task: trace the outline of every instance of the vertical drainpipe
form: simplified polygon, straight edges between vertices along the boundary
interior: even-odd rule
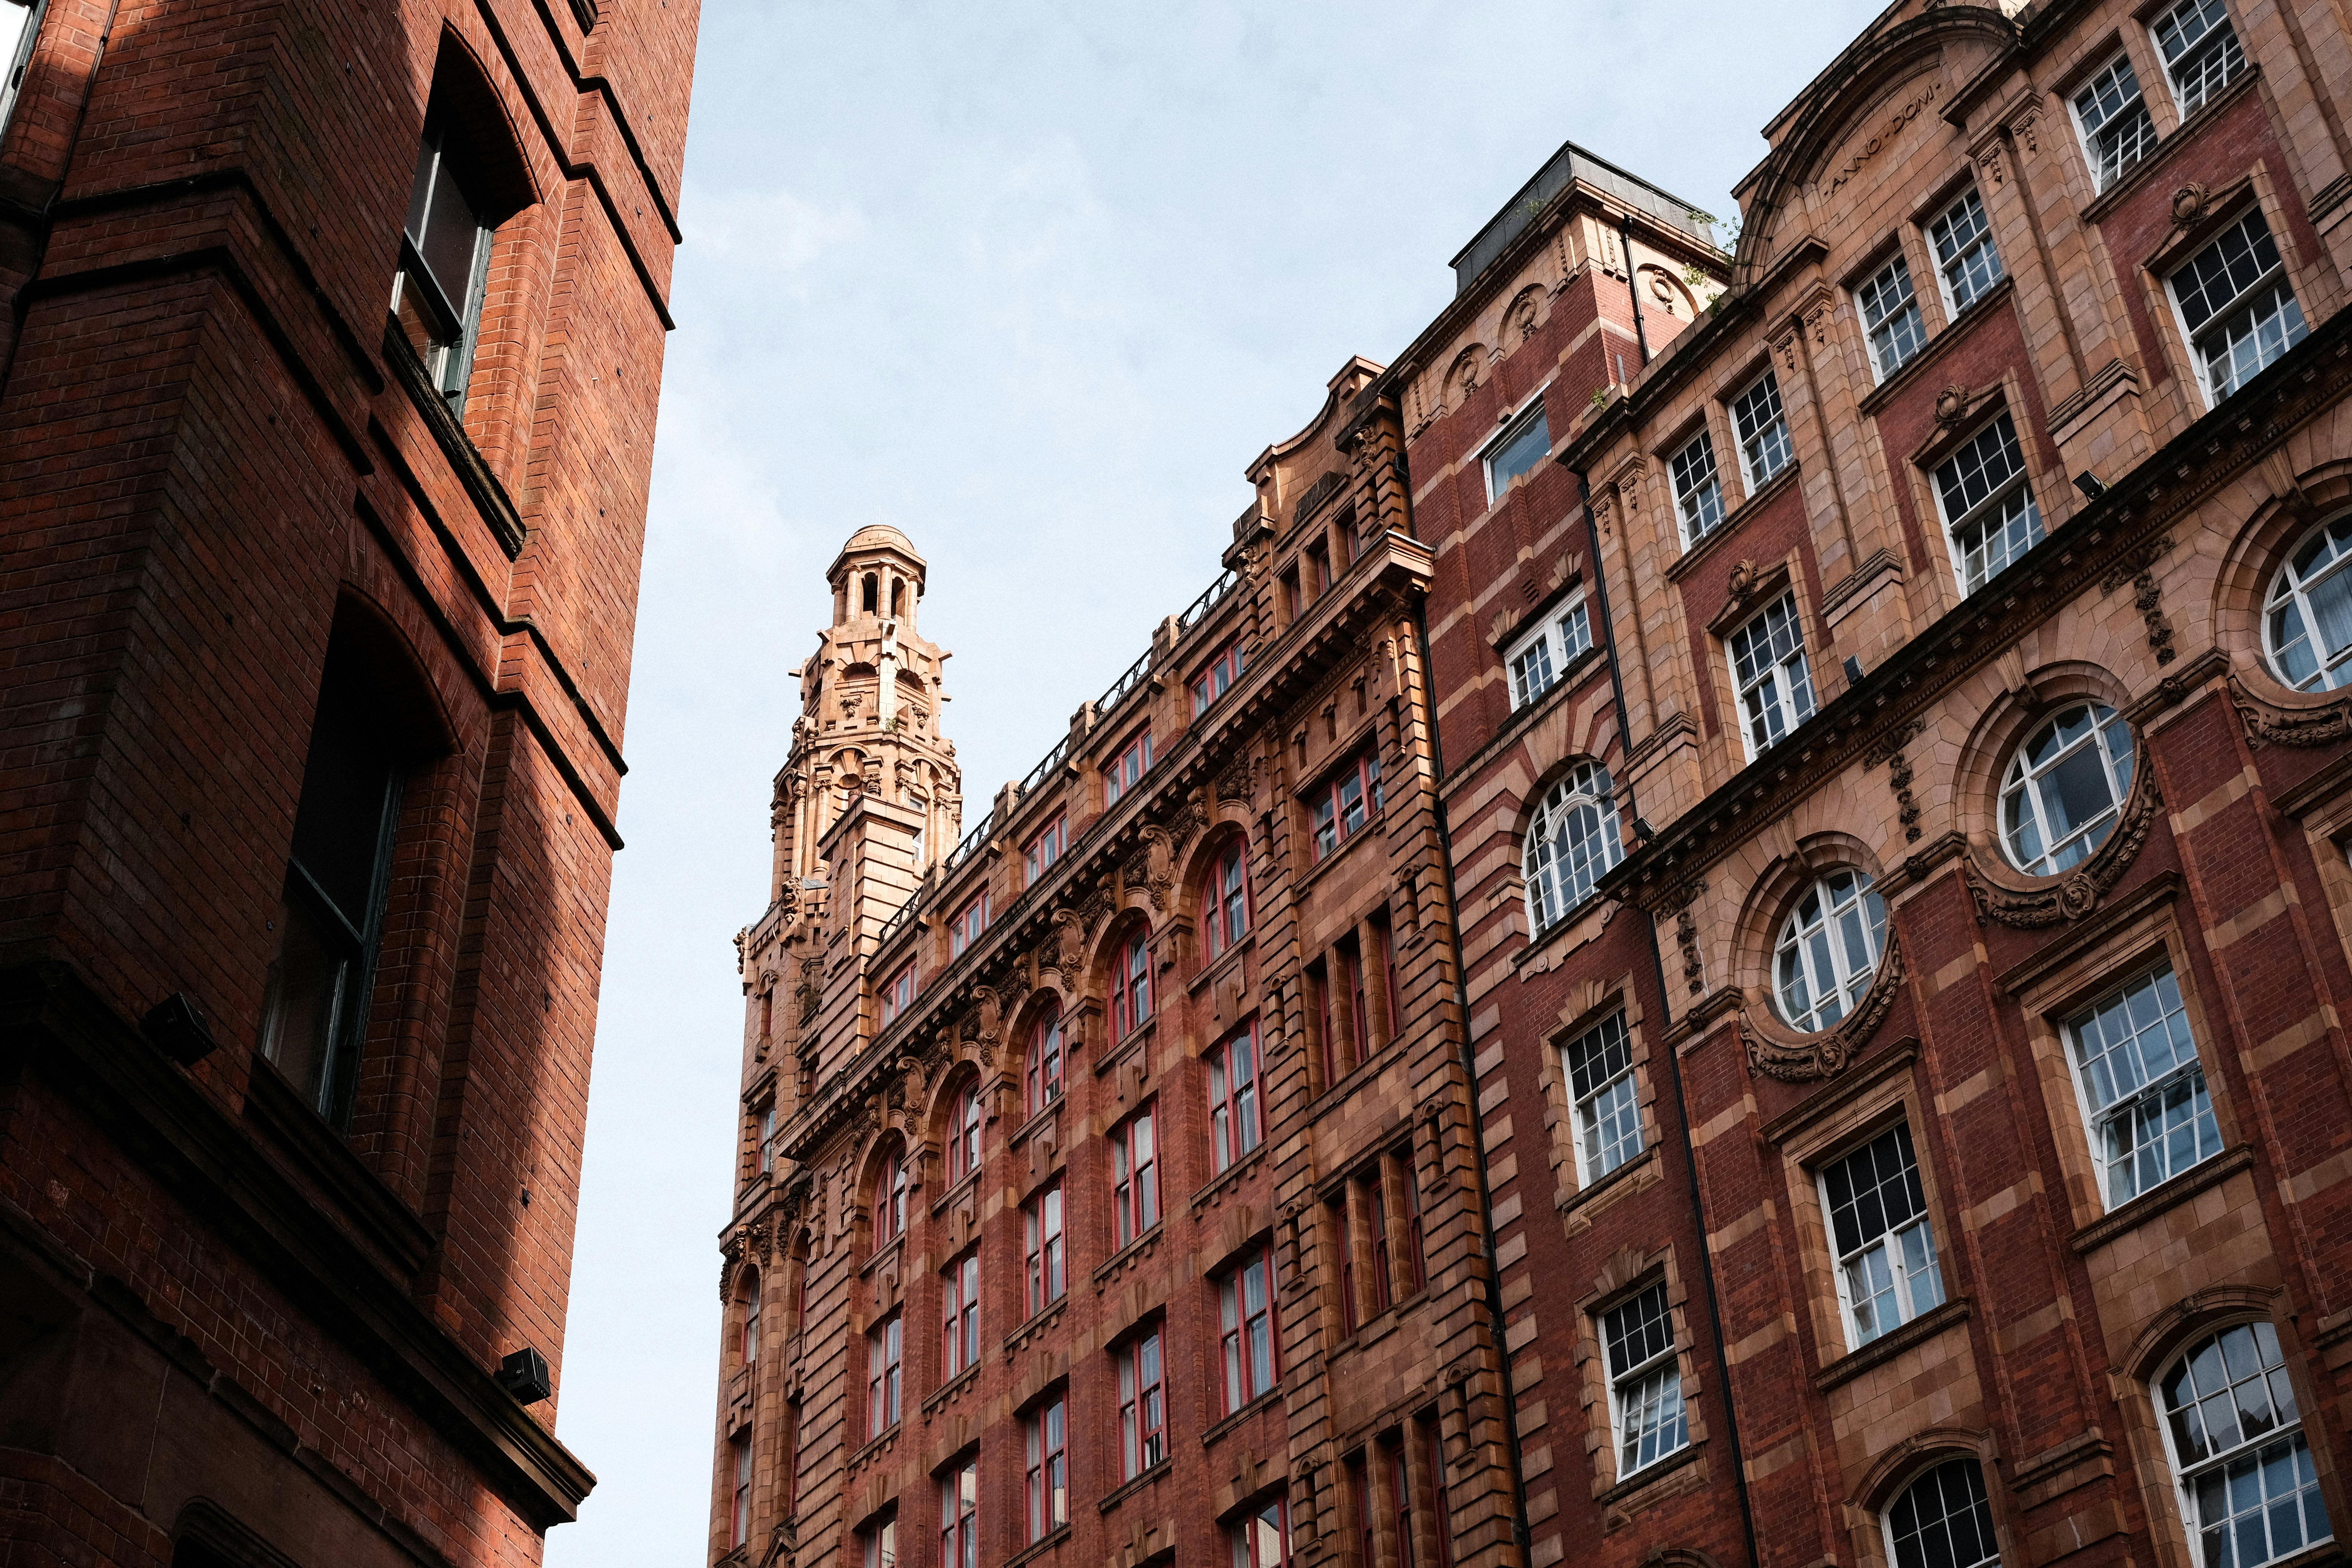
[[[1690,1205],[1698,1234],[1698,1252],[1718,1386],[1718,1401],[1723,1413],[1737,1497],[1750,1568],[1762,1568],[1728,1373],[1727,1355],[1722,1335],[1720,1306],[1696,1165],[1696,1152],[1687,1141],[1687,1101],[1684,1095],[1678,1052],[1670,1048],[1659,1052],[1666,1058],[1679,1120],[1685,1128],[1683,1150]],[[1571,470],[1575,475],[1591,551],[1592,591],[1605,633],[1604,643],[1622,742],[1626,727],[1626,706],[1601,562],[1600,540],[1591,507],[1588,478],[1583,470]],[[1648,946],[1662,1005],[1666,994],[1666,978],[1654,920],[1648,923]]]
[[[1642,304],[1640,300],[1631,245],[1629,216],[1621,216],[1620,224],[1621,248],[1626,270],[1626,276],[1634,327],[1642,364],[1645,367],[1652,356],[1646,338]]]

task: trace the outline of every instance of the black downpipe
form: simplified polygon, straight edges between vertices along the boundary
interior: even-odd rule
[[[1469,1096],[1470,1143],[1477,1173],[1481,1207],[1478,1230],[1487,1268],[1486,1294],[1496,1339],[1511,1499],[1513,1539],[1524,1563],[1532,1559],[1531,1531],[1527,1516],[1523,1463],[1517,1423],[1518,1409],[1512,1373],[1490,1210],[1491,1186],[1478,1106],[1477,1080],[1470,1029],[1470,1006],[1461,953],[1460,904],[1455,893],[1451,837],[1442,788],[1445,773],[1435,702],[1430,700],[1430,659],[1423,603],[1416,598],[1412,615],[1428,725],[1432,763],[1438,788],[1433,791],[1441,854],[1440,866],[1454,941],[1455,991],[1462,1028],[1460,1053]]]
[[[1621,248],[1624,264],[1634,327],[1642,363],[1644,367],[1651,361],[1651,351],[1647,343],[1642,304],[1640,299],[1631,247],[1630,218],[1621,216],[1620,226]]]
[[[1718,1403],[1723,1414],[1735,1487],[1750,1568],[1762,1568],[1748,1486],[1721,1325],[1720,1305],[1693,1150],[1687,1136],[1687,1101],[1685,1097],[1677,1051],[1666,1047],[1659,1052],[1666,1059],[1679,1121],[1684,1126],[1684,1153],[1690,1204],[1697,1232],[1699,1256],[1710,1333],[1718,1378]],[[1585,472],[1574,469],[1591,550],[1592,591],[1605,632],[1603,639],[1622,742],[1627,711],[1601,556],[1600,540],[1590,503],[1589,483]],[[1648,941],[1660,1002],[1664,1005],[1667,982],[1654,921],[1648,924]]]

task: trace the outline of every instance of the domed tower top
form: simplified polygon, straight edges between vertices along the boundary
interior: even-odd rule
[[[902,531],[887,524],[870,524],[857,530],[845,544],[826,574],[834,592],[834,626],[844,626],[853,616],[886,618],[901,622],[906,631],[912,632],[917,625],[917,607],[925,587],[927,563]]]

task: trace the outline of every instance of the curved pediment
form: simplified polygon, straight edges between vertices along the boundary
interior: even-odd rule
[[[1748,181],[1736,276],[1743,285],[1763,275],[1791,242],[1814,231],[1814,214],[1852,199],[1855,181],[1896,184],[1885,175],[1923,147],[1950,133],[1942,118],[1957,91],[2018,40],[2017,28],[2001,11],[1990,5],[1946,4],[1856,42],[1772,126],[1774,150]]]

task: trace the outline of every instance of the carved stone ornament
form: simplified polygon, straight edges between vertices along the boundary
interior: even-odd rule
[[[2210,192],[2201,183],[2190,182],[2176,189],[2169,200],[2169,212],[2174,226],[2184,229],[2192,226],[2205,216],[2210,203]]]
[[[1155,826],[1142,829],[1143,885],[1147,889],[1155,911],[1164,913],[1169,909],[1174,883],[1174,854],[1171,837],[1166,830]]]
[[[1186,794],[1181,807],[1168,820],[1167,829],[1171,843],[1180,846],[1189,843],[1194,836],[1206,826],[1207,814],[1202,799],[1197,791]]]
[[[1948,428],[1956,426],[1967,417],[1970,398],[1969,389],[1963,384],[1954,384],[1948,385],[1938,394],[1934,407],[1935,417],[1939,426]]]
[[[822,1002],[822,959],[813,957],[803,960],[800,981],[795,991],[801,1026],[804,1026],[814,1018]]]
[[[1246,803],[1251,796],[1254,771],[1254,760],[1250,754],[1244,752],[1234,756],[1218,774],[1215,783],[1217,799],[1221,802]]]
[[[1891,1008],[1903,983],[1905,968],[1901,946],[1890,929],[1873,984],[1852,1013],[1831,1030],[1794,1045],[1780,1045],[1766,1038],[1743,1016],[1741,1027],[1752,1069],[1782,1081],[1805,1082],[1829,1079],[1843,1071],[1864,1047]]]
[[[1760,570],[1757,563],[1751,558],[1742,558],[1732,567],[1727,583],[1728,591],[1734,599],[1743,605],[1755,595],[1759,584]]]
[[[1076,910],[1065,908],[1055,911],[1052,920],[1053,932],[1048,950],[1052,956],[1053,963],[1066,984],[1075,984],[1082,962],[1085,930],[1081,918]]]
[[[735,1271],[742,1255],[742,1242],[740,1237],[729,1238],[722,1249],[722,1261],[719,1285],[721,1305],[730,1303]]]
[[[748,928],[741,928],[734,934],[733,942],[736,956],[736,971],[739,974],[742,973],[745,960],[745,951],[748,935]]]
[[[2160,799],[2152,769],[2142,763],[2120,818],[2098,849],[2055,885],[2032,892],[2019,892],[1993,884],[1977,873],[1965,879],[1981,921],[1990,921],[2018,929],[2032,929],[2080,921],[2093,912],[2131,864],[2149,834]]]
[[[2141,614],[2147,634],[2148,644],[2159,665],[2168,663],[2176,657],[2173,626],[2162,610],[2161,593],[2153,571],[2154,563],[2172,547],[2171,534],[2164,533],[2136,547],[2115,563],[2100,580],[2102,592],[2112,593],[2128,582],[2135,590],[2135,608]]]
[[[2315,709],[2285,709],[2255,698],[2233,674],[2227,679],[2231,700],[2241,720],[2251,750],[2271,743],[2304,749],[2331,744],[2352,736],[2352,694]]]
[[[1109,914],[1112,904],[1111,893],[1107,883],[1097,883],[1079,904],[1077,911],[1084,931],[1090,935]]]

